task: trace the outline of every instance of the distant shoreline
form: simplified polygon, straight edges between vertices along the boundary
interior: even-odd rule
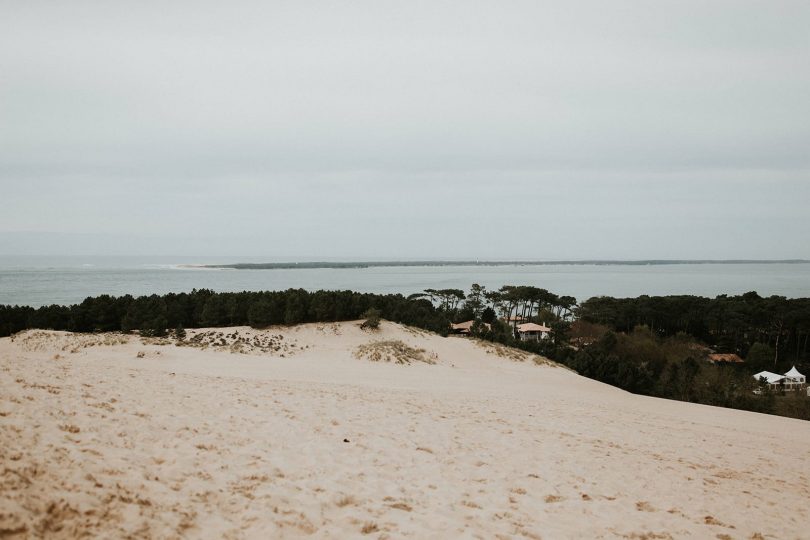
[[[401,267],[447,267],[460,266],[464,267],[481,266],[569,266],[573,265],[610,266],[653,266],[676,265],[724,265],[747,264],[808,264],[810,260],[802,259],[769,260],[743,259],[711,260],[566,260],[544,261],[472,261],[468,260],[446,261],[427,260],[421,261],[360,261],[338,262],[288,262],[266,263],[242,263],[207,265],[191,264],[178,265],[182,268],[194,268],[252,270],[313,269],[351,269]]]

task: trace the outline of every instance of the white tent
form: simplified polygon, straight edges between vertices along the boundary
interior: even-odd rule
[[[806,383],[806,377],[802,374],[793,366],[791,370],[785,374],[785,378],[786,377],[792,380],[797,383],[804,384]]]
[[[783,375],[778,374],[767,371],[763,371],[754,375],[754,379],[759,382],[763,378],[767,381],[767,385],[773,389],[778,388],[785,391],[791,391],[802,390],[806,384],[806,377],[797,370],[794,365],[790,371]],[[761,390],[755,390],[758,394]]]
[[[767,371],[763,371],[753,376],[756,381],[760,381],[761,378],[765,378],[768,384],[777,384],[783,380],[785,376],[774,373]]]

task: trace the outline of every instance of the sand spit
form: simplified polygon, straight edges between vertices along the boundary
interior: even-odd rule
[[[795,420],[640,397],[582,378],[567,370],[460,338],[443,338],[385,322],[378,333],[362,332],[356,322],[258,330],[239,328],[189,331],[183,347],[170,340],[142,340],[135,336],[28,332],[0,341],[0,537],[217,538],[684,538],[810,538],[810,424]],[[376,361],[361,352],[375,349],[373,343],[389,343],[381,355],[413,350],[430,362]]]

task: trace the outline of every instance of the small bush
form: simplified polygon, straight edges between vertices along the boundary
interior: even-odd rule
[[[362,316],[365,320],[361,325],[361,328],[366,329],[375,330],[379,328],[380,324],[381,314],[380,310],[374,308],[370,308],[364,312]]]

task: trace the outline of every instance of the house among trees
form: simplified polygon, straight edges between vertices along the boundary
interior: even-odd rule
[[[783,375],[778,374],[767,371],[763,371],[753,376],[759,382],[764,382],[770,390],[800,391],[806,388],[806,377],[797,370],[794,365],[792,369]]]
[[[451,323],[451,334],[470,335],[472,327],[475,321],[471,320],[466,322],[458,323]]]
[[[450,333],[458,335],[470,335],[475,322],[474,320],[472,320],[459,323],[451,323],[451,329]],[[492,327],[487,323],[482,323],[485,328],[489,330]]]
[[[707,359],[711,362],[715,364],[739,364],[745,362],[742,358],[735,354],[709,354]]]
[[[551,328],[547,327],[547,326],[534,323],[525,323],[517,326],[517,332],[518,338],[522,341],[540,341],[550,337]]]

